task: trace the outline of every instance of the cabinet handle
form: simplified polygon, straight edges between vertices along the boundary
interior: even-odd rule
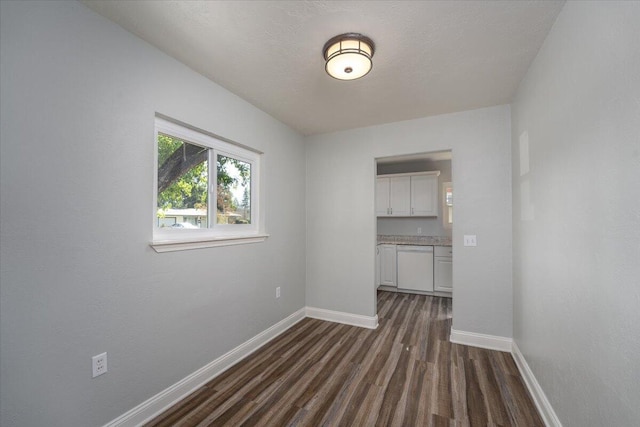
[[[414,213],[414,209],[412,206],[411,211],[411,215],[415,214]]]
[[[392,214],[392,208],[390,208],[390,214]]]

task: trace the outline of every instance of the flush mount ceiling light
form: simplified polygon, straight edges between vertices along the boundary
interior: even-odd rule
[[[323,50],[323,56],[326,62],[325,69],[330,76],[340,80],[353,80],[364,76],[372,69],[372,59],[375,47],[374,43],[370,38],[358,33],[346,33],[334,37],[325,43]]]

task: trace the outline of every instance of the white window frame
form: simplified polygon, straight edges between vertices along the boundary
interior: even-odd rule
[[[262,153],[248,149],[226,141],[204,132],[157,116],[155,120],[154,143],[154,177],[153,200],[153,239],[151,245],[156,252],[162,252],[251,243],[263,241],[269,236],[261,232],[260,215],[260,162]],[[186,229],[163,227],[158,227],[157,216],[158,164],[158,133],[166,134],[209,149],[208,154],[208,207],[207,211],[208,219],[208,228],[198,229]],[[216,206],[217,178],[216,162],[218,154],[251,164],[250,196],[251,224],[216,224],[216,218],[217,210]]]
[[[453,186],[452,182],[444,182],[442,185],[442,213],[443,223],[444,229],[451,230],[453,227],[453,217],[452,219],[453,211],[453,201],[451,206],[447,205],[446,196],[447,189],[451,188],[453,194]],[[451,222],[449,222],[450,212],[451,214]]]

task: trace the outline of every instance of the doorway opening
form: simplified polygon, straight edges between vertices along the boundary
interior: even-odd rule
[[[393,156],[376,159],[375,211],[376,221],[376,232],[375,293],[386,292],[427,295],[453,299],[452,250],[452,237],[454,222],[454,194],[452,162],[452,150],[442,151]]]

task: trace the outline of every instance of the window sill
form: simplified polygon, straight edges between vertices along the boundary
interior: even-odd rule
[[[169,240],[152,241],[149,245],[158,253],[189,250],[225,246],[247,244],[262,242],[268,238],[269,234],[256,234],[258,235],[244,236],[229,236],[214,238],[208,238],[195,240],[193,239]]]

